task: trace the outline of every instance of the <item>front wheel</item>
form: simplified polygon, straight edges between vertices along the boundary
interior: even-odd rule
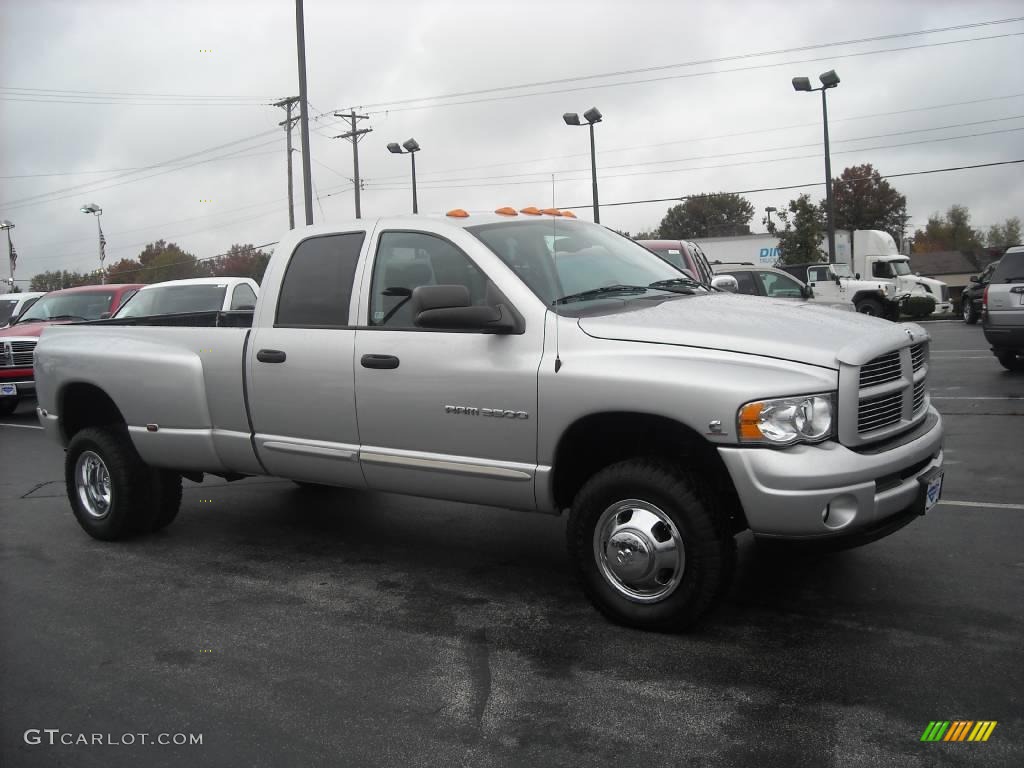
[[[74,513],[83,529],[93,538],[110,541],[153,531],[160,509],[160,474],[144,463],[134,448],[126,429],[115,427],[90,427],[77,432],[69,443],[65,459],[65,477],[67,494]]]
[[[870,298],[865,298],[856,304],[856,308],[857,312],[871,316],[882,317],[885,313],[884,305],[878,300]]]
[[[570,558],[588,598],[606,617],[624,625],[647,630],[680,631],[691,626],[713,607],[730,583],[735,561],[735,541],[724,524],[702,498],[697,480],[669,463],[653,459],[634,459],[606,467],[584,484],[573,503],[567,533]]]
[[[973,305],[973,301],[964,298],[963,303],[962,316],[965,323],[971,325],[977,324],[978,319],[978,315]]]
[[[996,354],[998,360],[1003,367],[1010,371],[1015,372],[1024,371],[1024,354],[1019,354],[1013,351],[998,351]]]

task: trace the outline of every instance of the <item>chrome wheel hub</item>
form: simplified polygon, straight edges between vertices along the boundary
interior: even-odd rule
[[[112,495],[110,475],[105,464],[99,455],[91,451],[84,451],[77,459],[74,476],[77,496],[82,507],[91,517],[98,520],[106,517],[110,513]]]
[[[616,591],[633,602],[652,603],[665,599],[679,586],[685,566],[685,552],[682,539],[676,526],[665,512],[653,504],[635,499],[626,499],[609,506],[601,515],[595,528],[593,544],[594,556],[603,577]]]

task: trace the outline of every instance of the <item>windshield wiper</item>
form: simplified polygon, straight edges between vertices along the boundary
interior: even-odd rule
[[[592,289],[568,295],[554,300],[553,304],[563,304],[575,301],[585,300],[592,297],[598,297],[603,295],[622,294],[634,294],[647,293],[648,287],[625,285],[611,285]]]
[[[693,295],[697,293],[691,288],[705,288],[702,284],[697,281],[687,277],[674,278],[656,281],[648,285],[649,288],[672,291],[673,292]]]
[[[88,321],[88,319],[77,315],[64,314],[64,315],[49,316],[47,319],[48,321],[61,320],[73,320]]]

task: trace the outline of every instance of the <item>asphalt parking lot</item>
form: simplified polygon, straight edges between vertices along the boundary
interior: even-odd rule
[[[899,766],[1024,765],[1024,375],[1005,373],[988,350],[979,327],[933,322],[931,393],[946,422],[945,500],[925,517],[880,542],[845,553],[796,557],[769,556],[743,537],[738,576],[725,604],[699,632],[681,636],[646,634],[610,625],[586,603],[571,580],[564,550],[564,519],[382,494],[306,491],[280,480],[187,483],[179,521],[158,535],[117,545],[93,541],[75,523],[63,491],[62,451],[37,429],[31,401],[0,425],[2,679],[0,683],[0,764],[97,766],[502,765]],[[26,744],[29,728],[74,734],[202,734],[202,745],[71,745]],[[932,720],[998,720],[987,743],[922,743],[922,732]]]

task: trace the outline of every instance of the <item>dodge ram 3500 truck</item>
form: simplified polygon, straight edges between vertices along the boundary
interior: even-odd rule
[[[271,258],[249,327],[174,327],[116,320],[48,328],[36,349],[40,422],[66,449],[66,488],[76,519],[92,537],[110,540],[159,530],[175,519],[182,497],[181,477],[273,475],[298,482],[377,490],[556,514],[568,511],[567,550],[585,592],[598,609],[616,621],[642,628],[681,629],[693,623],[722,596],[734,568],[736,533],[749,529],[761,537],[852,546],[889,534],[933,506],[941,494],[942,426],[926,390],[929,336],[920,328],[801,303],[730,294],[706,288],[645,248],[599,225],[574,220],[558,211],[500,209],[496,213],[391,218],[298,229],[285,236]]]

